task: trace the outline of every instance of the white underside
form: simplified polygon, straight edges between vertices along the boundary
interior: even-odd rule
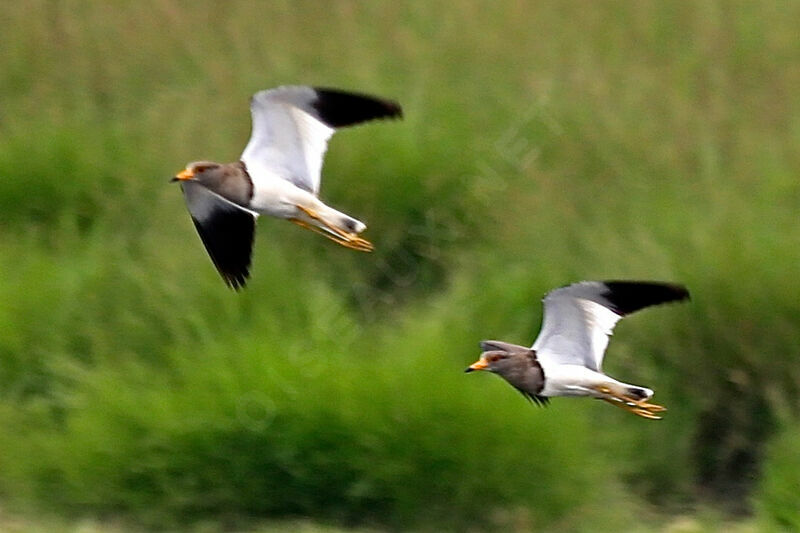
[[[296,186],[290,182],[279,178],[259,179],[256,183],[253,196],[250,203],[250,207],[257,212],[279,218],[296,218],[298,213],[297,205],[310,209],[319,210],[324,204],[311,193]]]
[[[540,395],[548,397],[557,396],[588,396],[596,398],[604,398],[609,396],[596,390],[600,386],[606,387],[618,394],[622,394],[629,388],[644,390],[648,399],[653,395],[653,391],[646,388],[621,382],[604,374],[589,369],[580,365],[542,365],[545,378],[545,385]]]
[[[302,207],[315,213],[321,218],[333,226],[350,230],[345,221],[352,221],[353,233],[360,233],[366,228],[365,224],[347,215],[328,206],[320,200],[314,194],[295,185],[291,182],[273,175],[256,175],[251,171],[251,176],[254,180],[254,193],[249,208],[259,213],[285,219],[298,219],[311,224],[317,225],[315,221],[308,218],[298,206]]]

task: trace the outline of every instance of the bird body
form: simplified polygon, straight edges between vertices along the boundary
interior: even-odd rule
[[[604,398],[606,394],[599,392],[601,388],[606,388],[620,395],[632,395],[637,396],[641,399],[648,399],[653,395],[653,391],[647,388],[621,382],[603,373],[594,371],[580,365],[543,365],[543,371],[547,377],[544,384],[541,394],[546,397],[559,396],[589,396],[600,399]]]
[[[361,251],[370,251],[374,248],[370,242],[358,236],[367,227],[364,223],[327,205],[318,198],[322,164],[328,141],[336,129],[376,118],[401,117],[402,111],[398,103],[365,95],[335,90],[300,86],[285,86],[256,93],[251,100],[252,135],[238,162],[223,164],[207,161],[192,162],[172,180],[181,182],[187,206],[200,236],[215,265],[227,284],[234,288],[243,287],[248,277],[255,220],[259,214],[290,220],[300,226],[322,234],[341,245]]]
[[[689,292],[680,285],[655,282],[617,281],[577,283],[551,291],[544,299],[544,317],[541,331],[531,348],[498,341],[483,341],[481,358],[466,371],[485,370],[496,373],[534,402],[544,405],[551,396],[586,396],[604,400],[643,417],[655,419],[666,408],[647,402],[654,395],[651,389],[619,381],[605,374],[601,367],[608,341],[615,325],[621,318],[642,308],[667,302],[689,299]]]

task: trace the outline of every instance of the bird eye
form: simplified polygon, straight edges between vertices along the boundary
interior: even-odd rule
[[[210,164],[203,164],[199,165],[195,165],[193,169],[193,170],[195,174],[202,173],[207,171],[218,167],[220,165]]]

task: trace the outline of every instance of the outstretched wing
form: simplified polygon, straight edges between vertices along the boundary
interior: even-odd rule
[[[614,327],[620,319],[642,308],[672,301],[689,299],[688,289],[680,285],[667,283],[632,281],[585,281],[550,291],[544,299],[544,315],[542,328],[532,347],[543,364],[577,364],[600,372],[604,354]]]
[[[496,350],[508,352],[526,352],[530,349],[527,347],[495,340],[484,340],[480,342],[480,347],[483,352],[488,351]]]
[[[402,113],[401,107],[395,102],[366,95],[306,86],[284,86],[256,93],[251,100],[252,128],[251,137],[241,157],[254,181],[278,177],[289,180],[295,185],[316,195],[319,191],[322,162],[329,139],[337,128],[353,125],[369,120],[388,117],[400,117]]]
[[[258,214],[231,202],[193,181],[188,180],[181,183],[182,189],[187,206],[199,235],[217,269],[227,284],[235,290],[244,286],[249,275],[255,224]]]

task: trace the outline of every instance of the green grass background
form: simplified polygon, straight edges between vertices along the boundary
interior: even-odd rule
[[[800,41],[796,38],[799,4],[772,2],[394,2],[30,1],[0,5],[0,506],[22,519],[5,525],[8,530],[60,529],[87,517],[101,529],[217,529],[278,520],[276,530],[333,526],[398,530],[595,531],[605,529],[693,531],[738,526],[767,530],[800,528],[800,420],[800,218]],[[191,224],[178,188],[166,181],[189,160],[235,161],[249,136],[248,96],[259,89],[292,83],[341,87],[399,99],[406,119],[343,131],[332,140],[324,171],[322,195],[328,203],[366,221],[377,252],[359,255],[280,221],[262,219],[259,225],[251,284],[240,294],[228,290],[217,276]],[[648,422],[598,402],[561,399],[537,410],[495,376],[462,374],[484,337],[530,343],[540,321],[539,297],[553,287],[582,279],[659,279],[685,282],[693,293],[691,304],[649,310],[620,324],[605,369],[621,379],[650,386],[669,411],[661,422]]]

